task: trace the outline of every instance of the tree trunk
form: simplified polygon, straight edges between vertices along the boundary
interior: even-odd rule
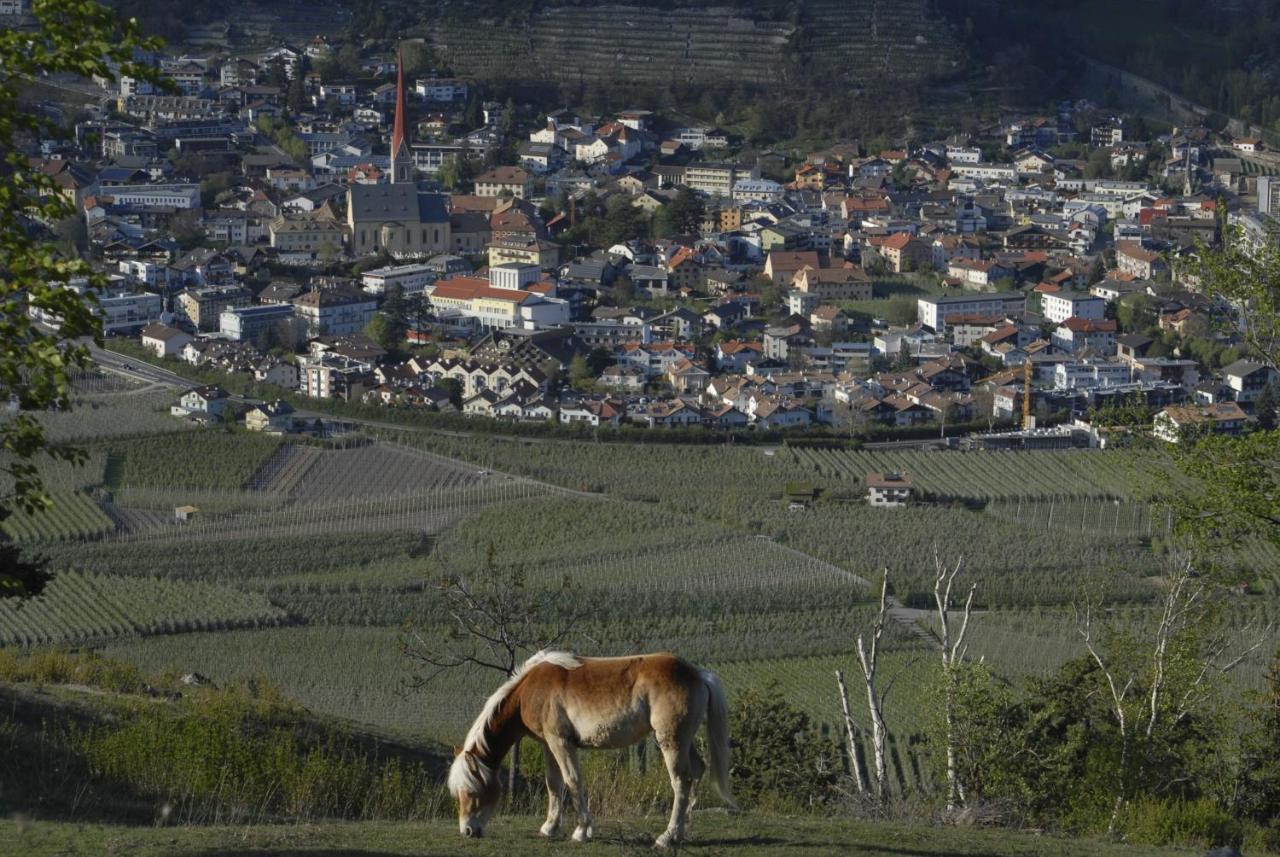
[[[963,802],[964,798],[963,791],[958,777],[955,746],[954,678],[947,669],[946,684],[946,697],[944,703],[945,715],[947,783],[948,788],[947,811],[954,812],[958,803]]]
[[[965,798],[957,767],[955,698],[956,694],[956,668],[964,660],[966,649],[965,642],[976,585],[970,587],[964,607],[962,625],[953,641],[949,613],[952,589],[955,579],[963,567],[963,556],[952,567],[948,567],[935,550],[935,564],[936,574],[934,594],[939,620],[941,657],[943,670],[944,716],[945,725],[947,794],[946,807],[948,813],[954,812]]]
[[[872,745],[877,793],[882,801],[886,798],[887,777],[885,747],[886,739],[886,730],[881,709],[880,700],[875,684],[876,664],[876,651],[873,646],[871,659],[867,657],[861,638],[858,639],[858,653],[863,666],[864,677],[867,691],[868,708],[872,724]]]
[[[847,688],[844,679],[843,670],[836,669],[835,673],[838,686],[848,745],[848,752],[850,768],[855,780],[856,787],[859,794],[866,794],[866,785],[860,763],[859,742],[856,736],[855,726],[850,711]]]

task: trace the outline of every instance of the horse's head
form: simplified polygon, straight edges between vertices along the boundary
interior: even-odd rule
[[[448,784],[449,790],[459,803],[459,830],[466,837],[478,837],[483,835],[483,831],[499,801],[501,789],[500,778],[496,771],[471,752],[454,746],[454,760],[449,771]]]

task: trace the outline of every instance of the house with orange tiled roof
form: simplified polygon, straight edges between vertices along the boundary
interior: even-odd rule
[[[848,220],[861,219],[867,217],[888,215],[892,213],[892,204],[888,198],[880,194],[866,193],[859,195],[846,197],[841,204],[841,218]]]
[[[696,254],[690,247],[680,246],[672,255],[666,265],[668,290],[677,290],[685,289],[696,290],[705,280],[704,266],[698,261]]]
[[[1067,353],[1076,353],[1086,349],[1105,356],[1115,355],[1116,349],[1117,324],[1114,319],[1092,319],[1069,317],[1059,324],[1052,334],[1051,341],[1054,346]]]
[[[767,253],[763,274],[770,279],[776,287],[791,282],[798,271],[807,266],[817,268],[821,265],[819,254],[815,251],[784,251],[780,250]]]
[[[1121,241],[1116,244],[1115,253],[1117,265],[1120,270],[1142,279],[1152,279],[1160,273],[1168,272],[1168,265],[1157,252],[1147,249],[1137,242],[1131,241]]]
[[[932,262],[932,249],[929,245],[907,232],[898,232],[885,236],[870,236],[865,240],[864,251],[879,255],[891,271],[898,273],[909,271]],[[867,265],[867,259],[863,259],[863,264]]]
[[[687,358],[672,363],[666,373],[666,379],[679,394],[701,394],[706,387],[712,375],[704,367]]]
[[[716,364],[721,371],[741,372],[751,362],[760,360],[763,355],[763,345],[758,342],[733,340],[725,340],[716,345]]]
[[[650,378],[665,375],[673,364],[682,360],[692,360],[697,354],[697,348],[689,343],[665,341],[652,343],[628,342],[614,352],[619,363],[638,366],[644,369]]]
[[[569,317],[569,302],[552,297],[554,289],[533,282],[524,288],[496,288],[492,280],[479,277],[454,277],[438,282],[432,290],[429,299],[432,309],[438,314],[472,319],[481,328],[508,328],[539,329],[567,322]]]

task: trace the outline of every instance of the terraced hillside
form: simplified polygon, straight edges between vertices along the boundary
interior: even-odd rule
[[[921,81],[944,76],[960,68],[961,52],[949,27],[926,0],[806,0],[791,5],[786,16],[740,3],[704,8],[661,8],[636,2],[586,3],[571,5],[539,2],[526,15],[502,14],[480,20],[444,10],[435,15],[424,9],[422,25],[436,53],[460,74],[483,78],[504,79],[537,77],[555,83],[659,84],[696,82],[796,86],[818,77],[829,83],[834,78],[851,85],[882,79]]]

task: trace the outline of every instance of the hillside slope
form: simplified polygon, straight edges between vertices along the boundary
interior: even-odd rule
[[[564,84],[745,84],[789,88],[816,81],[856,86],[883,79],[919,82],[948,76],[962,67],[962,51],[950,27],[927,0],[801,0],[788,4],[765,4],[728,0],[712,4],[641,3],[636,0],[592,0],[571,4],[550,0],[521,4],[406,4],[378,10],[385,20],[405,19],[408,32],[424,36],[438,57],[459,74],[484,79],[522,79]],[[369,20],[357,11],[356,27]]]

